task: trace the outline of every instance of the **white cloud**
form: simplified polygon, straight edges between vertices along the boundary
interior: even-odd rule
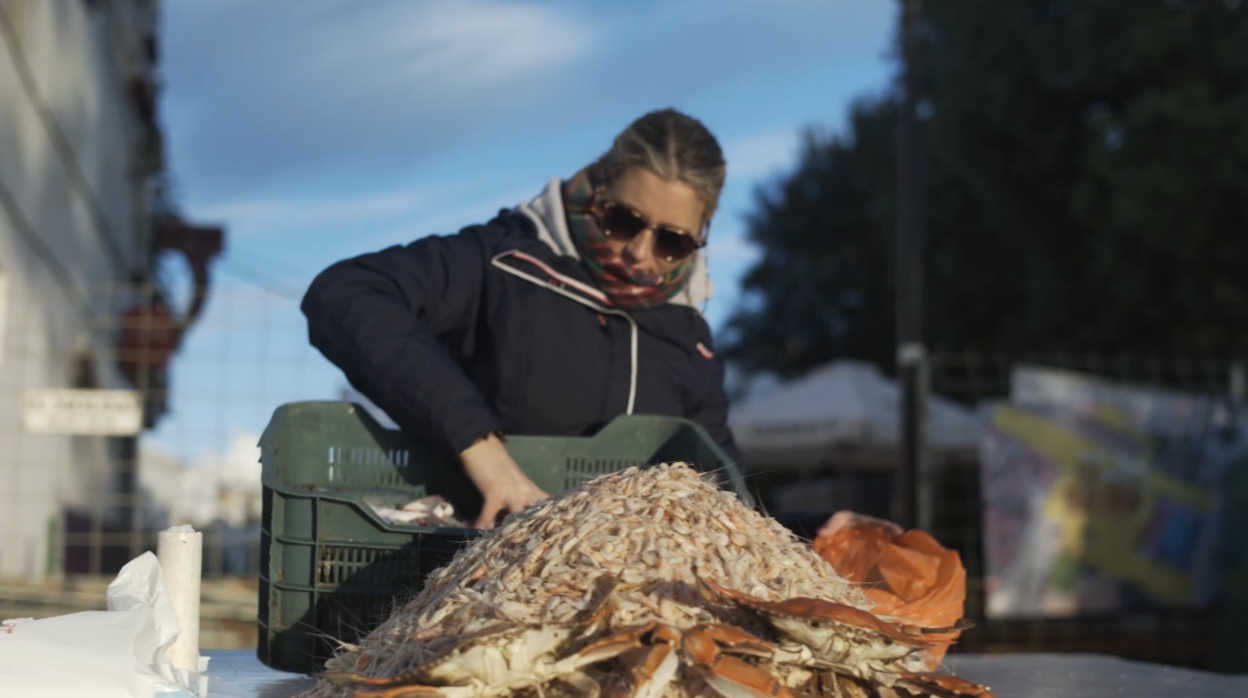
[[[485,83],[559,67],[575,60],[593,45],[594,34],[592,28],[574,18],[545,7],[471,0],[419,4],[423,12],[410,23],[398,28],[395,47],[406,56],[404,73],[423,78],[428,77]]]
[[[370,241],[370,245],[381,246],[395,244],[405,244],[421,237],[433,234],[447,234],[455,232],[466,226],[489,222],[502,208],[511,208],[522,202],[530,200],[541,191],[541,184],[535,184],[497,194],[465,204],[426,210],[424,214],[406,220],[400,225],[377,236]]]
[[[548,7],[535,2],[503,3],[496,0],[422,0],[418,2],[344,2],[340,0],[308,0],[297,3],[171,3],[165,21],[168,56],[162,67],[167,87],[162,108],[170,129],[170,151],[181,178],[199,197],[242,197],[278,181],[284,187],[341,176],[402,175],[444,153],[456,139],[479,134],[482,126],[527,117],[546,105],[551,92],[566,91],[573,81],[567,77],[600,42],[598,29],[567,7]]]
[[[887,37],[893,4],[882,0],[788,0],[771,4],[750,0],[587,4],[555,0],[314,0],[258,2],[168,2],[162,13],[162,118],[168,126],[170,159],[187,194],[201,201],[251,196],[261,191],[323,185],[337,178],[395,178],[449,168],[487,152],[506,157],[545,156],[564,147],[587,153],[586,139],[603,140],[645,110],[670,104],[692,112],[720,131],[758,128],[757,118],[767,118],[771,127],[834,115],[839,94],[878,80],[880,36]],[[766,173],[788,154],[786,133],[744,142],[730,154],[730,178]],[[829,64],[836,67],[836,80],[825,79]]]
[[[393,244],[405,244],[426,235],[452,233],[466,226],[488,222],[503,208],[511,208],[536,196],[543,189],[540,182],[472,199],[473,186],[470,182],[459,181],[434,188],[391,192],[367,192],[355,196],[335,198],[240,198],[194,207],[190,214],[197,220],[227,225],[231,239],[255,239],[297,231],[305,233],[317,229],[359,230],[364,234],[350,243],[351,248],[363,251]]]
[[[195,208],[194,215],[197,219],[222,222],[245,230],[265,226],[290,226],[328,223],[361,222],[407,214],[417,210],[432,198],[426,192],[409,191],[324,200],[276,199],[238,199]]]

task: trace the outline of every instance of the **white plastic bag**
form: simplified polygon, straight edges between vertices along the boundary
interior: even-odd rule
[[[157,557],[148,551],[125,566],[108,588],[108,611],[90,611],[38,620],[5,621],[0,628],[0,698],[57,698],[74,695],[102,698],[195,698],[200,691],[206,693],[206,683],[173,668],[165,653],[180,631]]]

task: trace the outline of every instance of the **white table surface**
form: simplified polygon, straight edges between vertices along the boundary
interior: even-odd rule
[[[1112,696],[1131,696],[1138,698],[1218,698],[1248,695],[1248,676],[1232,676],[1130,661],[1101,655],[1014,654],[1010,655],[961,655],[947,658],[945,670],[990,687],[997,698],[1106,698]],[[209,658],[209,698],[288,698],[313,687],[315,680],[306,676],[276,671],[262,665],[252,650],[204,651]]]

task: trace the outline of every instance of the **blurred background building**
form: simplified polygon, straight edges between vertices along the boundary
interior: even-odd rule
[[[189,227],[163,210],[163,137],[156,120],[158,40],[157,3],[143,0],[51,3],[10,0],[0,4],[0,187],[0,444],[0,477],[5,483],[0,515],[0,576],[109,571],[142,544],[143,523],[136,480],[137,434],[156,424],[167,409],[165,382],[168,361],[198,310],[190,306],[180,317],[171,312],[156,271],[159,254],[176,249],[201,270],[221,241],[221,230]],[[111,409],[132,427],[104,428],[74,423]],[[101,396],[123,399],[119,405],[83,407],[56,389],[91,391],[69,395],[85,400]],[[206,297],[207,277],[200,274],[194,297]]]
[[[149,220],[152,178],[161,170],[161,135],[154,120],[156,41],[155,5],[147,2],[114,3],[108,12],[97,14],[85,3],[64,4],[17,1],[0,4],[0,25],[5,51],[0,66],[0,312],[0,442],[0,476],[6,481],[3,510],[5,535],[0,540],[0,575],[33,575],[60,571],[59,535],[65,510],[91,510],[100,494],[116,490],[119,461],[126,457],[116,440],[104,437],[27,435],[21,421],[24,391],[45,388],[131,388],[120,368],[114,319],[134,300],[119,291],[152,268],[153,234]]]

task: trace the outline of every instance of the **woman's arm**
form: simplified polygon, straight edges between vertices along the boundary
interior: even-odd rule
[[[469,359],[476,341],[474,333],[483,300],[485,272],[491,255],[506,231],[494,226],[477,226],[452,236],[424,238],[404,247],[395,247],[340,262],[321,273],[313,282],[302,303],[311,343],[346,374],[349,381],[410,433],[424,434],[432,427],[432,437],[441,440],[460,455],[466,471],[485,499],[478,527],[491,528],[498,513],[517,511],[546,495],[526,477],[493,434],[501,428],[501,421],[459,364]]]
[[[499,419],[448,349],[471,352],[472,333],[481,304],[488,250],[501,233],[488,227],[475,227],[453,236],[427,237],[407,245],[360,256],[334,264],[315,278],[301,305],[308,322],[310,342],[345,373],[350,383],[372,400],[406,430],[422,434],[431,426],[435,437],[460,453],[482,437],[501,428]]]
[[[549,495],[537,487],[523,472],[510,456],[502,442],[496,435],[491,434],[465,450],[460,456],[466,473],[482,494],[484,502],[475,527],[486,529],[493,528],[499,515],[520,510]]]

